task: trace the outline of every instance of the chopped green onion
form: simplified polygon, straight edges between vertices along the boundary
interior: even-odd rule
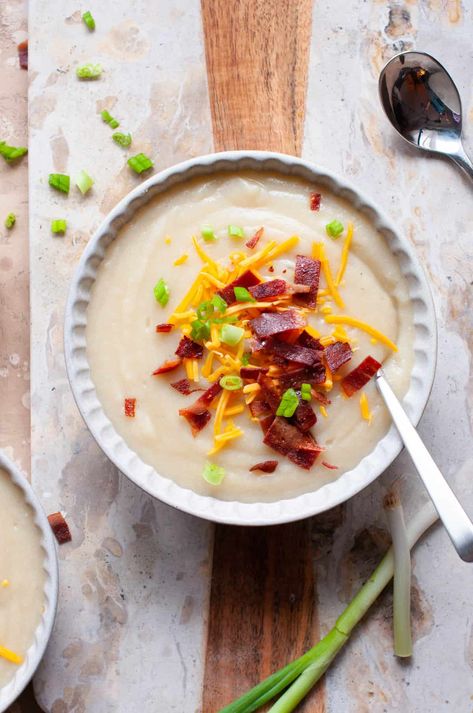
[[[25,147],[15,147],[7,145],[5,141],[0,141],[0,155],[8,162],[12,162],[28,153],[28,149]]]
[[[12,212],[7,215],[7,216],[4,223],[6,228],[10,230],[14,227],[16,220],[16,215]]]
[[[217,318],[213,318],[213,322],[217,324],[233,324],[237,322],[238,320],[238,316],[236,315],[230,315],[232,316]]]
[[[49,185],[57,190],[68,194],[70,187],[70,176],[63,174],[56,174],[54,173],[49,175],[48,179]]]
[[[204,240],[208,242],[210,242],[216,240],[216,237],[214,232],[211,226],[207,225],[203,225],[201,229],[201,234]]]
[[[393,617],[394,651],[395,655],[401,657],[408,657],[412,655],[411,616],[411,561],[410,552],[402,505],[398,494],[393,491],[385,496],[383,503],[391,535],[394,565],[393,592]]]
[[[241,361],[241,362],[243,366],[247,366],[249,364],[251,355],[247,352],[243,353]]]
[[[197,307],[196,311],[198,319],[204,321],[208,319],[213,315],[214,311],[214,306],[211,301],[208,300],[203,302]]]
[[[132,142],[132,138],[130,133],[126,134],[121,132],[116,132],[111,136],[115,143],[124,148],[128,148]]]
[[[82,18],[83,21],[89,30],[90,31],[96,30],[95,29],[95,21],[90,11],[87,11],[83,13]]]
[[[228,224],[228,234],[230,237],[239,238],[243,238],[244,236],[244,232],[242,227],[230,224],[229,226]]]
[[[76,68],[76,74],[79,79],[86,80],[92,80],[97,79],[101,76],[102,70],[102,65],[98,64],[87,63],[87,64],[80,66]]]
[[[138,154],[129,158],[127,162],[130,167],[137,173],[140,174],[145,171],[153,167],[154,164],[152,160],[143,153]]]
[[[65,234],[67,226],[67,221],[63,219],[56,219],[51,221],[51,232],[54,234]]]
[[[89,190],[90,190],[94,183],[94,181],[86,171],[82,169],[76,179],[76,185],[79,189],[84,196]]]
[[[338,220],[334,220],[324,226],[326,227],[326,231],[329,236],[333,238],[337,238],[343,233],[344,227],[342,223]]]
[[[209,462],[206,462],[202,474],[203,478],[211,485],[219,485],[225,477],[225,469]]]
[[[308,383],[302,383],[301,386],[301,398],[306,401],[310,401],[312,397],[311,389],[311,385]]]
[[[104,109],[101,113],[101,117],[104,122],[108,124],[111,128],[115,129],[116,128],[120,125],[118,121],[113,117],[112,117],[108,111],[108,110]]]
[[[227,303],[220,295],[216,294],[212,297],[211,302],[212,304],[218,312],[224,312],[227,307]]]
[[[235,297],[238,302],[255,302],[255,299],[245,287],[241,287],[237,286],[238,287],[234,287],[234,291]]]
[[[296,391],[292,388],[290,388],[285,391],[283,395],[280,403],[276,412],[276,416],[283,416],[289,418],[293,416],[299,404],[299,400]]]
[[[220,379],[219,383],[222,388],[226,390],[232,391],[239,390],[243,388],[243,381],[241,377],[236,375],[225,375]]]
[[[169,288],[167,284],[163,278],[160,278],[156,284],[154,288],[154,295],[157,302],[159,302],[162,307],[166,306],[169,300],[170,293]]]
[[[210,339],[210,321],[194,320],[191,324],[191,338],[196,341],[204,341]]]
[[[244,329],[230,324],[224,324],[221,329],[220,334],[220,340],[225,344],[229,346],[235,346],[240,342],[244,335]]]

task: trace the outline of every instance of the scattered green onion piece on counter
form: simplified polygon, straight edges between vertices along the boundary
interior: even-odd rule
[[[247,352],[243,353],[241,361],[241,362],[243,366],[247,366],[249,364],[251,355]]]
[[[54,234],[60,234],[64,235],[66,231],[67,225],[67,221],[63,219],[56,219],[51,221],[51,232]]]
[[[115,143],[123,148],[128,148],[132,142],[132,138],[130,133],[126,134],[121,132],[115,132],[112,136],[112,138]]]
[[[240,327],[235,326],[231,324],[224,324],[221,329],[220,334],[220,341],[229,346],[236,346],[240,342],[244,335],[244,329]]]
[[[230,224],[229,226],[228,224],[228,234],[230,237],[239,238],[243,238],[244,236],[244,231],[242,227]]]
[[[54,174],[49,174],[48,181],[50,186],[59,191],[68,194],[70,189],[70,175],[52,173]]]
[[[85,11],[82,16],[82,20],[90,31],[96,30],[95,29],[95,21],[90,11]]]
[[[210,320],[204,321],[198,319],[191,322],[191,338],[196,341],[204,341],[210,338]]]
[[[407,657],[412,656],[411,613],[411,558],[402,506],[399,496],[393,491],[386,495],[383,504],[392,540],[394,567],[393,590],[393,619],[394,655],[401,657]]]
[[[16,220],[16,216],[15,214],[11,212],[7,216],[4,223],[6,228],[10,230],[14,227]]]
[[[85,170],[81,170],[76,179],[76,185],[79,189],[84,196],[92,187],[95,182]]]
[[[196,310],[197,315],[198,319],[204,321],[208,319],[213,315],[214,311],[214,306],[210,300],[206,300],[199,305]]]
[[[137,173],[139,174],[152,168],[154,164],[152,160],[143,153],[140,153],[136,155],[129,158],[127,162],[130,167]]]
[[[226,375],[220,378],[219,384],[222,388],[226,390],[233,391],[239,390],[243,388],[243,381],[241,377],[236,375]]]
[[[293,416],[299,404],[299,400],[296,391],[292,388],[290,388],[285,391],[283,395],[280,403],[276,412],[276,416],[283,416],[289,418]]]
[[[216,294],[212,297],[211,302],[212,304],[218,312],[224,312],[227,307],[227,303],[220,295]]]
[[[118,127],[120,125],[118,121],[113,117],[112,117],[108,111],[108,110],[104,109],[101,113],[101,117],[104,122],[114,129]]]
[[[246,288],[238,286],[234,288],[235,299],[239,302],[255,302],[256,300]]]
[[[80,66],[76,68],[76,75],[79,79],[84,80],[93,80],[98,79],[101,75],[103,70],[101,65],[97,64],[87,63],[87,64]]]
[[[206,461],[202,474],[203,478],[211,485],[219,485],[223,480],[225,476],[225,468],[221,467]]]
[[[306,401],[310,401],[312,397],[311,389],[311,385],[307,383],[302,383],[301,386],[301,398]]]
[[[211,226],[207,225],[203,225],[201,229],[201,234],[204,240],[208,242],[216,241],[216,237],[214,232]]]
[[[0,141],[0,154],[8,163],[12,162],[28,153],[28,149],[25,147],[15,147],[7,145],[5,141]]]
[[[167,284],[163,278],[160,278],[156,284],[154,288],[154,295],[157,302],[159,302],[162,307],[166,306],[169,300],[170,293],[169,288]]]
[[[334,220],[324,226],[326,227],[326,231],[329,236],[333,238],[337,238],[343,233],[344,227],[342,223],[338,220]]]

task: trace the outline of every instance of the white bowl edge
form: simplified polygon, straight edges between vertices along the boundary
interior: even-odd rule
[[[89,429],[100,447],[121,472],[151,495],[181,510],[212,521],[240,525],[269,525],[294,521],[325,511],[347,500],[375,480],[392,462],[403,447],[394,425],[373,450],[356,467],[318,489],[292,498],[271,502],[246,503],[237,501],[226,501],[198,494],[161,475],[137,456],[115,430],[103,411],[91,379],[87,360],[85,331],[91,287],[107,246],[116,236],[120,228],[143,205],[153,197],[173,186],[198,176],[249,169],[275,172],[285,175],[295,175],[318,185],[326,186],[336,194],[346,199],[358,210],[368,216],[387,241],[400,263],[402,273],[408,283],[414,316],[414,342],[415,358],[409,389],[403,400],[404,407],[415,426],[420,420],[431,390],[435,371],[437,348],[436,316],[428,283],[415,251],[406,238],[399,236],[389,219],[367,198],[350,184],[326,170],[293,156],[260,151],[231,151],[197,157],[168,168],[153,176],[132,191],[109,213],[85,248],[71,284],[65,313],[65,357],[68,376],[77,405]]]

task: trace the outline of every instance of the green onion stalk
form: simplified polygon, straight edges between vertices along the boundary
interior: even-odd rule
[[[270,676],[238,699],[221,709],[220,713],[251,713],[266,704],[282,692],[282,695],[270,709],[270,713],[291,713],[323,675],[348,640],[353,630],[393,577],[394,569],[393,547],[391,547],[372,574],[337,620],[334,626],[322,640],[302,656]],[[427,529],[431,527],[439,517],[431,504],[427,502],[412,519],[406,528],[409,548],[413,547]]]

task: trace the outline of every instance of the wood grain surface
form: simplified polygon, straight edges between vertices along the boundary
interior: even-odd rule
[[[308,521],[278,527],[250,528],[216,526],[215,532],[203,698],[203,712],[213,713],[262,679],[305,651],[319,635],[314,588],[311,542]],[[229,3],[222,0],[202,0],[202,12],[215,150],[246,149],[273,150],[300,155],[304,121],[311,21],[311,0],[239,0]],[[301,710],[323,711],[323,692],[321,688]]]

